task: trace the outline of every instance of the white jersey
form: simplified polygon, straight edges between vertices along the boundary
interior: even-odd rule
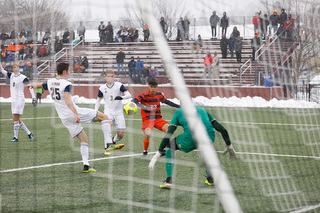
[[[122,92],[123,94],[127,90],[122,83],[118,82],[114,82],[111,86],[109,86],[106,84],[102,85],[99,89],[98,96],[99,98],[103,98],[105,102],[104,109],[104,114],[118,114],[123,113],[123,108],[122,101],[120,100],[114,100],[114,98],[118,96],[122,96]]]
[[[74,117],[74,113],[71,110],[67,105],[65,101],[65,98],[64,93],[67,92],[72,93],[72,83],[64,79],[58,78],[53,78],[42,84],[43,89],[49,91],[57,112],[60,118],[60,119],[64,119],[72,117]],[[78,106],[73,103],[73,104],[78,112]]]
[[[17,75],[11,72],[8,72],[7,75],[9,79],[10,77],[10,89],[11,101],[14,102],[20,102],[25,100],[24,92],[24,88],[26,84],[28,84],[29,81],[26,76],[20,73]]]

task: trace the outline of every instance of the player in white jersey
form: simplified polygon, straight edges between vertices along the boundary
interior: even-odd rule
[[[53,79],[49,79],[47,82],[43,83],[29,84],[28,87],[42,88],[45,90],[49,90],[57,112],[61,120],[64,125],[68,130],[72,137],[77,137],[80,141],[80,151],[82,158],[84,167],[82,171],[85,173],[97,171],[90,167],[88,160],[89,159],[88,138],[80,123],[85,122],[91,122],[100,121],[102,130],[105,140],[111,141],[111,125],[108,119],[107,115],[93,109],[85,108],[80,108],[72,102],[72,83],[66,80],[70,74],[70,69],[69,64],[65,63],[59,63],[57,66],[57,77]]]
[[[105,143],[105,155],[110,155],[110,151],[115,149],[112,148],[125,145],[121,144],[116,145],[116,142],[122,139],[124,135],[125,129],[126,128],[125,121],[123,113],[123,106],[121,100],[126,99],[131,99],[131,94],[125,87],[122,83],[118,82],[114,82],[114,71],[109,70],[105,72],[105,78],[106,84],[101,85],[98,92],[98,97],[95,106],[95,110],[98,111],[102,97],[105,103],[104,108],[104,112],[108,117],[114,124],[117,131],[117,134],[113,137],[111,142]]]
[[[0,64],[0,69],[1,73],[8,77],[10,80],[10,88],[11,102],[11,107],[14,124],[14,136],[12,140],[9,141],[12,142],[18,142],[18,135],[20,127],[24,132],[28,134],[30,141],[32,141],[34,136],[34,134],[29,131],[25,124],[21,121],[21,117],[23,114],[25,103],[24,88],[29,82],[28,78],[24,75],[19,72],[20,67],[19,66],[19,65],[14,64],[13,67],[13,72],[6,72]],[[36,105],[36,101],[34,92],[32,88],[29,88],[32,98],[32,102],[35,107]]]

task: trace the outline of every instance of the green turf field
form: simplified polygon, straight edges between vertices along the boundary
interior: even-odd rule
[[[163,190],[158,187],[166,178],[164,158],[159,161],[154,172],[149,172],[148,164],[153,154],[146,157],[142,156],[143,148],[140,113],[133,116],[126,116],[127,131],[122,141],[125,145],[124,149],[115,151],[112,156],[107,157],[103,154],[104,150],[103,137],[99,123],[83,124],[89,139],[91,165],[96,169],[97,173],[83,174],[79,143],[77,139],[70,138],[68,131],[62,125],[52,104],[41,104],[35,108],[30,104],[26,104],[24,115],[22,119],[30,130],[35,133],[34,141],[30,142],[26,134],[20,129],[18,143],[9,143],[13,136],[13,126],[10,103],[0,103],[0,196],[1,212],[169,212],[224,212],[218,203],[214,188],[204,184],[206,175],[199,157],[200,152],[182,153],[177,151],[176,158],[179,165],[175,166],[174,190]],[[239,159],[233,162],[221,154],[225,147],[224,141],[218,132],[214,144],[222,164],[227,173],[236,195],[244,212],[288,212],[304,208],[311,208],[310,212],[320,212],[320,114],[319,109],[236,108],[204,107],[228,130]],[[153,152],[157,149],[163,135],[161,131],[155,130],[148,151]],[[163,119],[170,120],[176,109],[162,106]],[[94,105],[80,105],[92,108]]]

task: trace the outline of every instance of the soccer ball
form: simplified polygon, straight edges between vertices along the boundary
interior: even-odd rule
[[[134,115],[137,111],[137,106],[134,102],[130,102],[126,104],[123,109],[124,109],[124,112],[129,115]]]

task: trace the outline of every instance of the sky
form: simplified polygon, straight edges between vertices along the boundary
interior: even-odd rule
[[[221,0],[170,0],[177,3],[183,1],[186,5],[186,9],[185,13],[191,18],[196,17],[209,17],[212,13],[213,10],[217,11],[217,14],[221,17],[223,12],[226,11],[229,16],[241,16],[245,15],[249,16],[253,16],[256,11],[262,10],[262,8],[259,0],[227,0],[229,1]],[[110,0],[99,1],[85,0],[65,0],[66,3],[70,12],[74,18],[78,19],[82,19],[94,21],[100,21],[117,20],[124,16],[125,10],[125,3],[134,3],[134,0],[116,0],[118,1]]]

